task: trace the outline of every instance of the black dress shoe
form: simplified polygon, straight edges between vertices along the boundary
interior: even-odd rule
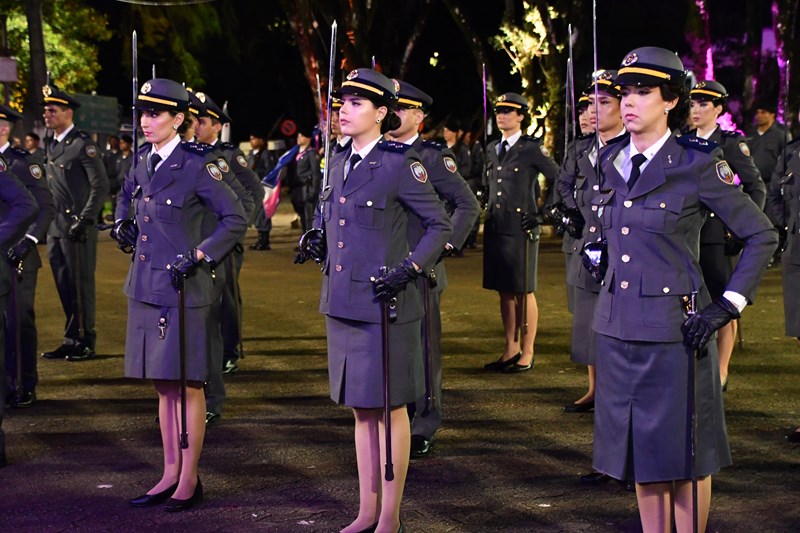
[[[232,374],[238,372],[239,368],[237,362],[232,360],[227,360],[224,365],[223,372],[223,374]]]
[[[527,371],[532,369],[534,365],[534,360],[532,359],[530,363],[526,365],[522,365],[515,362],[513,365],[507,367],[502,369],[502,373],[518,373]]]
[[[36,396],[34,391],[23,391],[21,397],[17,398],[15,394],[15,400],[12,406],[22,408],[31,406],[36,400]]]
[[[83,361],[94,359],[96,355],[94,350],[88,347],[80,345],[76,345],[76,349],[74,350],[72,354],[66,356],[67,360],[72,362]]]
[[[207,412],[206,415],[206,426],[212,425],[213,424],[219,421],[221,417],[221,413]]]
[[[484,365],[484,369],[492,371],[503,371],[504,369],[516,364],[519,360],[522,354],[520,352],[514,356],[506,360],[499,359],[490,363]]]
[[[411,435],[411,443],[410,454],[412,458],[421,458],[430,454],[434,445],[433,439],[428,439],[421,435]]]
[[[595,471],[585,475],[580,476],[580,482],[584,484],[598,484],[608,482],[613,478],[605,474],[600,472]]]
[[[375,523],[371,525],[366,528],[359,531],[356,533],[374,533],[377,528],[379,522],[375,522]],[[339,529],[343,529],[345,528],[341,528]]]
[[[721,392],[727,392],[728,388],[728,377],[726,377],[722,384],[721,390],[723,391]]]
[[[588,412],[593,410],[595,404],[594,400],[590,400],[590,401],[582,403],[574,403],[564,406],[563,410],[567,413],[583,413]]]
[[[800,431],[793,431],[785,436],[785,437],[788,442],[795,443],[800,443]]]
[[[198,475],[197,484],[194,493],[189,499],[183,500],[172,498],[169,499],[163,509],[168,512],[179,512],[188,510],[203,501],[203,491],[201,482]]]
[[[42,352],[42,357],[46,359],[64,359],[75,351],[75,345],[67,344],[63,344],[54,350],[47,352]]]
[[[129,504],[134,507],[149,507],[164,503],[170,498],[179,485],[177,483],[163,491],[155,494],[148,494],[146,493],[133,499],[129,500]]]

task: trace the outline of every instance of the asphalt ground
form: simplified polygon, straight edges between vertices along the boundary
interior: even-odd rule
[[[0,531],[218,531],[331,532],[352,521],[357,511],[357,482],[350,410],[334,405],[328,398],[324,320],[317,310],[320,275],[318,266],[291,264],[299,231],[290,227],[287,201],[276,216],[271,252],[247,252],[240,283],[245,301],[244,330],[246,355],[239,373],[227,378],[228,396],[221,421],[208,429],[200,467],[206,498],[200,508],[172,515],[158,508],[132,509],[126,500],[149,489],[161,475],[160,436],[154,421],[157,399],[151,383],[122,378],[126,304],[121,288],[129,259],[106,237],[101,238],[97,279],[97,359],[86,362],[40,360],[39,400],[29,408],[8,410],[5,425],[9,466],[0,471]],[[534,370],[516,375],[487,374],[481,366],[499,356],[503,347],[498,295],[481,288],[481,248],[447,262],[450,285],[442,300],[445,420],[431,456],[411,463],[401,515],[408,532],[566,532],[641,531],[634,495],[617,482],[583,487],[578,476],[591,470],[592,414],[564,414],[561,408],[584,394],[586,370],[569,362],[570,316],[565,306],[564,265],[558,237],[541,241],[538,300],[540,315]],[[756,305],[746,309],[742,321],[744,348],[734,354],[725,402],[734,466],[716,475],[709,532],[800,531],[800,449],[782,437],[800,423],[800,410],[796,397],[800,365],[800,348],[783,335],[783,312],[779,268],[767,271]],[[37,299],[40,351],[56,347],[61,341],[63,317],[48,266],[40,271]],[[252,229],[246,243],[256,240]]]

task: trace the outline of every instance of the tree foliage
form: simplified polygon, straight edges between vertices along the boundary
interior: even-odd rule
[[[47,68],[51,73],[52,81],[65,90],[77,92],[89,92],[96,89],[96,76],[101,67],[98,61],[98,45],[111,38],[112,34],[108,29],[106,17],[76,0],[44,0],[42,10]],[[12,105],[21,110],[30,90],[37,91],[38,87],[33,87],[30,72],[31,60],[27,22],[22,3],[12,0],[2,0],[0,7],[8,16],[7,28],[10,54],[18,60],[19,83],[11,85]]]

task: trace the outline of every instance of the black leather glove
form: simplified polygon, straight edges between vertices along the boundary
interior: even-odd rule
[[[688,317],[682,326],[682,331],[684,338],[684,343],[686,347],[694,351],[698,350],[705,346],[715,332],[727,324],[732,320],[740,317],[740,314],[736,306],[722,296],[720,299],[692,315]]]
[[[183,289],[185,278],[186,278],[194,274],[200,263],[197,257],[197,253],[195,249],[193,249],[184,254],[179,254],[171,266],[171,279],[173,287],[177,290]]]
[[[68,235],[69,239],[76,242],[80,241],[81,242],[85,241],[87,228],[94,225],[94,221],[86,217],[75,217],[68,231]]]
[[[24,237],[7,251],[7,255],[9,262],[16,268],[34,248],[36,244],[29,237]]]
[[[393,268],[387,273],[381,276],[373,282],[375,294],[378,300],[388,302],[397,296],[398,293],[410,282],[416,279],[419,275],[410,258],[406,258],[400,264]]]
[[[608,266],[608,258],[607,243],[604,239],[600,241],[586,243],[583,248],[581,254],[582,264],[590,274],[593,280],[597,283],[601,283],[604,279]]]
[[[521,226],[524,231],[529,232],[533,230],[539,226],[540,222],[536,214],[531,215],[530,213],[526,212],[521,212]]]
[[[460,255],[460,250],[454,247],[449,248],[445,247],[436,262],[437,264],[449,257],[456,257]]]
[[[778,246],[777,251],[782,252],[786,249],[788,241],[788,231],[785,226],[777,227],[779,235],[779,242]]]
[[[581,238],[585,224],[585,221],[579,209],[575,208],[566,208],[563,213],[562,220],[562,224],[564,231],[574,238]]]
[[[557,235],[563,235],[565,232],[564,228],[562,224],[564,204],[561,202],[557,204],[549,204],[544,206],[542,212],[542,219],[543,223],[551,225]]]
[[[312,228],[301,236],[298,246],[300,250],[296,255],[294,261],[295,264],[304,264],[307,260],[312,259],[317,263],[321,263],[325,260],[327,252],[327,248],[324,230],[317,228]]]
[[[481,209],[486,209],[488,204],[489,192],[489,187],[480,187],[477,191],[476,195],[480,205]]]
[[[725,235],[724,250],[724,254],[727,256],[736,256],[743,250],[744,246],[744,242],[728,231]]]
[[[139,232],[136,224],[135,219],[122,219],[114,224],[114,225],[110,232],[110,236],[118,242],[118,246],[124,253],[132,253],[136,246]]]

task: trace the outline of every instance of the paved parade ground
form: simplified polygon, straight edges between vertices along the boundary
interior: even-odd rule
[[[0,531],[221,531],[332,532],[349,523],[357,512],[357,482],[350,410],[335,406],[328,398],[324,321],[317,311],[320,273],[314,264],[292,265],[297,230],[290,230],[287,201],[275,221],[272,252],[247,252],[241,282],[245,306],[244,328],[246,356],[238,374],[227,377],[228,399],[220,422],[208,428],[200,469],[206,500],[197,510],[170,515],[157,508],[131,509],[126,501],[150,488],[161,475],[160,436],[155,422],[156,396],[151,384],[122,378],[126,303],[121,288],[129,259],[104,235],[98,252],[97,359],[86,362],[39,360],[38,401],[30,408],[9,410],[5,422],[9,467],[0,470]],[[540,316],[534,371],[511,375],[485,372],[482,365],[499,357],[503,345],[497,293],[481,290],[481,248],[447,262],[449,286],[442,300],[445,421],[430,457],[411,462],[402,513],[407,532],[641,531],[634,494],[618,483],[583,487],[578,478],[591,470],[592,414],[564,414],[561,407],[583,395],[587,371],[569,362],[570,314],[566,311],[563,262],[559,238],[544,238],[541,245],[538,301]],[[709,532],[800,531],[800,447],[786,442],[783,435],[800,423],[800,348],[783,334],[783,310],[779,268],[767,272],[755,305],[743,314],[744,349],[734,353],[725,405],[734,465],[715,477]],[[64,321],[48,266],[40,271],[37,306],[41,350],[58,347]]]

